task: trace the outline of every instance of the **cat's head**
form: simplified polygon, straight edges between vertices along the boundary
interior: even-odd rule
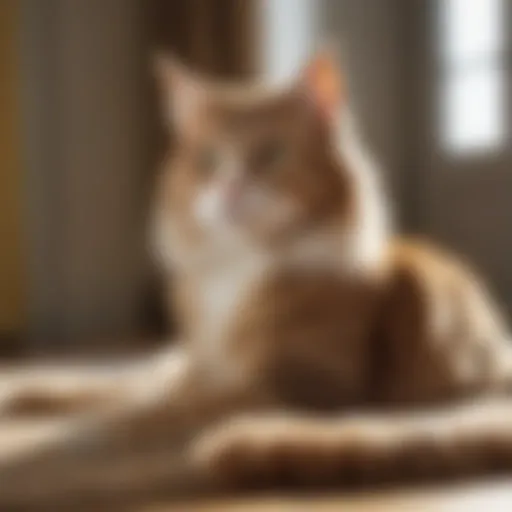
[[[209,82],[169,58],[158,58],[159,81],[164,99],[166,119],[172,130],[175,149],[166,170],[162,190],[166,210],[173,220],[175,230],[188,239],[202,240],[206,238],[228,244],[230,240],[243,240],[258,244],[281,240],[307,229],[332,215],[350,216],[353,209],[351,199],[353,195],[351,179],[337,153],[340,114],[345,106],[345,89],[337,66],[329,52],[322,52],[312,59],[291,83],[276,90],[252,85],[228,85]]]

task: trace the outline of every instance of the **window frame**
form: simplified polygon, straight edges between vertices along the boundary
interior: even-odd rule
[[[510,155],[511,127],[510,102],[512,87],[509,52],[511,36],[511,32],[505,21],[502,27],[503,33],[501,46],[494,55],[474,57],[475,61],[483,58],[483,62],[475,62],[459,63],[449,60],[443,53],[441,33],[443,20],[443,10],[446,5],[445,0],[436,0],[428,13],[426,30],[427,34],[427,66],[429,60],[434,83],[429,101],[429,106],[432,111],[429,130],[433,143],[433,148],[435,156],[449,167],[465,164],[466,167],[481,167],[484,162],[497,164]],[[504,110],[502,121],[503,134],[498,144],[460,150],[456,148],[451,149],[443,138],[442,119],[442,111],[444,98],[449,80],[456,79],[457,73],[472,72],[467,69],[456,70],[457,65],[471,67],[474,73],[478,73],[479,63],[482,69],[487,67],[489,72],[497,71],[502,73],[503,84],[501,84],[503,97],[499,100]],[[504,20],[509,19],[512,7],[506,0],[501,0]],[[440,34],[436,40],[436,34]]]

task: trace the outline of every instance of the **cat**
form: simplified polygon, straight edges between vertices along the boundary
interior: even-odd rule
[[[333,56],[320,51],[289,85],[272,88],[257,84],[222,84],[204,79],[167,56],[159,58],[156,65],[165,118],[176,144],[164,160],[156,189],[152,230],[155,252],[169,286],[169,299],[180,320],[183,340],[147,364],[121,387],[122,398],[73,416],[62,431],[35,450],[0,462],[0,504],[40,504],[45,500],[116,493],[165,491],[176,494],[236,486],[286,482],[310,484],[365,482],[479,471],[496,467],[512,468],[512,349],[507,328],[485,285],[466,263],[425,241],[402,239],[393,233],[392,216],[376,167],[358,139],[348,106],[348,89]]]

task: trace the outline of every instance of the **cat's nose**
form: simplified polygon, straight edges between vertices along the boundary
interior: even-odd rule
[[[244,185],[243,179],[239,177],[233,177],[229,179],[226,185],[226,193],[229,199],[230,197],[235,199],[240,196]]]
[[[239,217],[241,213],[242,207],[244,189],[245,185],[244,180],[239,177],[232,177],[226,185],[225,192],[227,211],[228,215],[233,218]]]

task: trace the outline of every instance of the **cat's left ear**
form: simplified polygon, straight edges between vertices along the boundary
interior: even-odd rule
[[[194,119],[199,107],[204,103],[206,95],[205,88],[202,80],[175,58],[166,54],[156,54],[153,59],[153,68],[159,90],[165,121],[179,132],[185,130],[191,123]]]
[[[307,64],[303,69],[299,78],[299,88],[323,118],[329,121],[335,120],[346,102],[346,88],[344,79],[338,62],[337,53],[330,47],[326,47],[318,52]]]

